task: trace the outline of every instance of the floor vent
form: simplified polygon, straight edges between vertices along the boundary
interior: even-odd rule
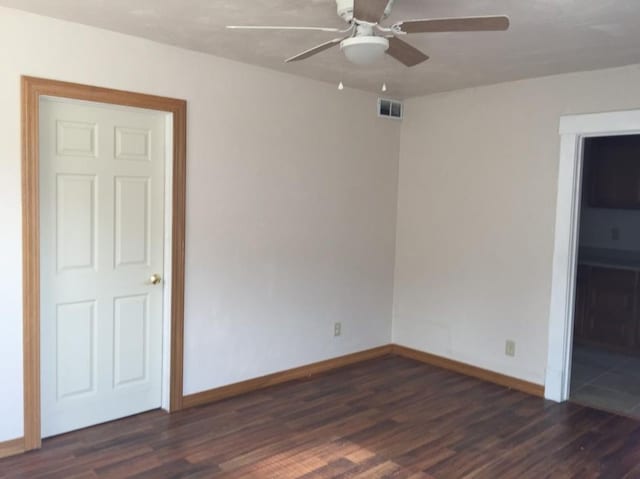
[[[381,117],[397,119],[402,119],[403,113],[403,106],[402,102],[394,100],[388,99],[378,98],[378,116]]]

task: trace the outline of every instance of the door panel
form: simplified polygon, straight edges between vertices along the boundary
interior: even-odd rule
[[[163,273],[164,205],[164,114],[89,103],[42,99],[40,108],[41,348],[42,433],[45,437],[159,407],[161,403],[163,286],[150,284],[151,274]]]
[[[142,177],[115,177],[115,202],[116,206],[115,217],[115,235],[116,241],[115,248],[116,268],[130,266],[149,266],[149,259],[150,235],[149,231],[150,223],[150,201],[149,197],[150,189],[150,179]]]
[[[57,399],[95,392],[96,351],[95,346],[95,301],[67,304],[58,304],[57,309],[56,325],[57,389]]]
[[[77,156],[87,158],[93,158],[97,157],[97,125],[93,123],[65,121],[59,120],[55,122],[57,135],[56,142],[56,151],[59,156]]]
[[[96,176],[90,175],[76,175],[62,174],[57,176],[57,198],[55,210],[55,216],[57,220],[57,261],[58,271],[95,267],[96,210],[95,185]]]
[[[149,150],[151,131],[146,129],[136,129],[121,127],[115,127],[116,141],[116,158],[121,160],[142,161],[150,161]]]
[[[147,372],[148,330],[148,295],[115,298],[115,313],[114,318],[115,324],[114,347],[114,386],[118,387],[135,382],[145,381],[148,376]]]

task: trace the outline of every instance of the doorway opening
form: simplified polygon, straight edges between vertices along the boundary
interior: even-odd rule
[[[170,411],[181,410],[183,400],[183,366],[185,235],[186,137],[186,102],[182,100],[32,77],[22,77],[22,206],[23,228],[23,281],[24,431],[23,451],[41,447],[42,432],[41,409],[41,271],[40,248],[41,244],[40,217],[40,101],[46,97],[104,104],[119,107],[144,109],[167,113],[169,118],[166,139],[171,148],[171,178],[165,194],[170,196],[169,231],[170,247],[165,258],[170,264],[165,291],[171,299],[167,312],[170,332],[169,351],[165,368],[168,374],[168,390],[163,401]],[[74,141],[83,138],[88,141],[82,144],[70,144],[72,150],[79,145],[90,146],[91,135],[79,135]],[[80,182],[74,186],[76,192],[84,191]],[[89,180],[84,183],[85,191],[90,191]],[[76,386],[75,377],[67,385]],[[90,307],[84,309],[89,318]],[[75,134],[70,130],[70,140]],[[72,314],[69,318],[80,318]]]
[[[617,135],[584,138],[582,150],[583,159],[575,298],[571,368],[570,399],[585,405],[640,418],[640,135]]]
[[[579,248],[581,203],[583,198],[598,205],[602,202],[617,206],[629,201],[629,196],[640,197],[637,184],[635,193],[630,193],[629,178],[613,171],[617,168],[601,167],[606,163],[591,165],[588,159],[583,176],[583,155],[598,155],[600,150],[629,141],[631,135],[640,135],[640,110],[563,116],[560,120],[560,160],[559,164],[549,320],[547,364],[545,378],[545,397],[558,402],[570,400],[572,390],[572,362],[589,362],[589,351],[584,352],[579,349],[588,346],[589,340],[584,336],[609,338],[603,341],[625,342],[621,338],[631,334],[631,324],[620,311],[627,311],[627,319],[637,308],[629,289],[617,297],[606,290],[615,281],[599,268],[590,278],[594,265],[590,266],[588,278],[597,289],[595,293],[585,289],[584,268],[579,268],[579,264],[594,258],[593,250]],[[623,232],[620,226],[615,225],[605,228],[596,227],[596,234],[589,232],[590,237],[622,245],[628,239],[632,244],[631,235],[624,233],[626,240],[622,239]],[[617,305],[614,323],[594,322],[595,315],[607,305]],[[574,316],[577,305],[579,310],[576,327],[578,331],[575,358],[574,353]],[[580,384],[580,372],[576,375],[575,392],[587,383]],[[585,320],[585,310],[581,309],[589,301],[593,302]],[[600,183],[613,182],[614,188],[603,187]],[[622,284],[626,282],[628,274],[622,274]],[[607,140],[602,137],[628,137]],[[594,212],[585,210],[586,216]],[[616,257],[621,253],[608,253]],[[608,208],[594,207],[599,211]]]

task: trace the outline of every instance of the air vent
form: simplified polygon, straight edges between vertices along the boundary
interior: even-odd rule
[[[388,99],[378,98],[378,116],[380,117],[398,119],[402,119],[403,111],[403,106],[402,102],[394,100]]]

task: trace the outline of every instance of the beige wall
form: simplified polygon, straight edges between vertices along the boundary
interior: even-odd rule
[[[185,392],[190,393],[389,342],[391,332],[394,243],[397,239],[393,341],[542,384],[544,378],[558,153],[558,121],[560,114],[640,108],[640,68],[634,67],[522,81],[408,100],[403,124],[375,117],[375,96],[318,83],[122,35],[0,8],[0,127],[3,134],[3,152],[0,156],[0,298],[0,441],[22,435],[22,335],[21,328],[19,75],[26,74],[182,98],[189,101]],[[516,358],[504,357],[504,342],[508,337],[517,341]],[[343,322],[343,337],[333,339],[332,322]]]
[[[401,137],[393,338],[395,342],[542,384],[545,373],[559,146],[558,123],[562,114],[631,109],[640,107],[640,67],[631,67],[520,81],[417,98],[406,102]],[[504,355],[505,339],[513,339],[517,343],[515,359]]]
[[[188,177],[185,354],[185,393],[191,393],[390,342],[399,123],[376,118],[376,96],[299,78],[101,30],[0,8],[0,129],[3,138],[0,165],[0,441],[22,435],[22,365],[20,179],[20,74],[24,74],[181,98],[188,100]],[[333,321],[342,321],[342,337],[333,338]]]

